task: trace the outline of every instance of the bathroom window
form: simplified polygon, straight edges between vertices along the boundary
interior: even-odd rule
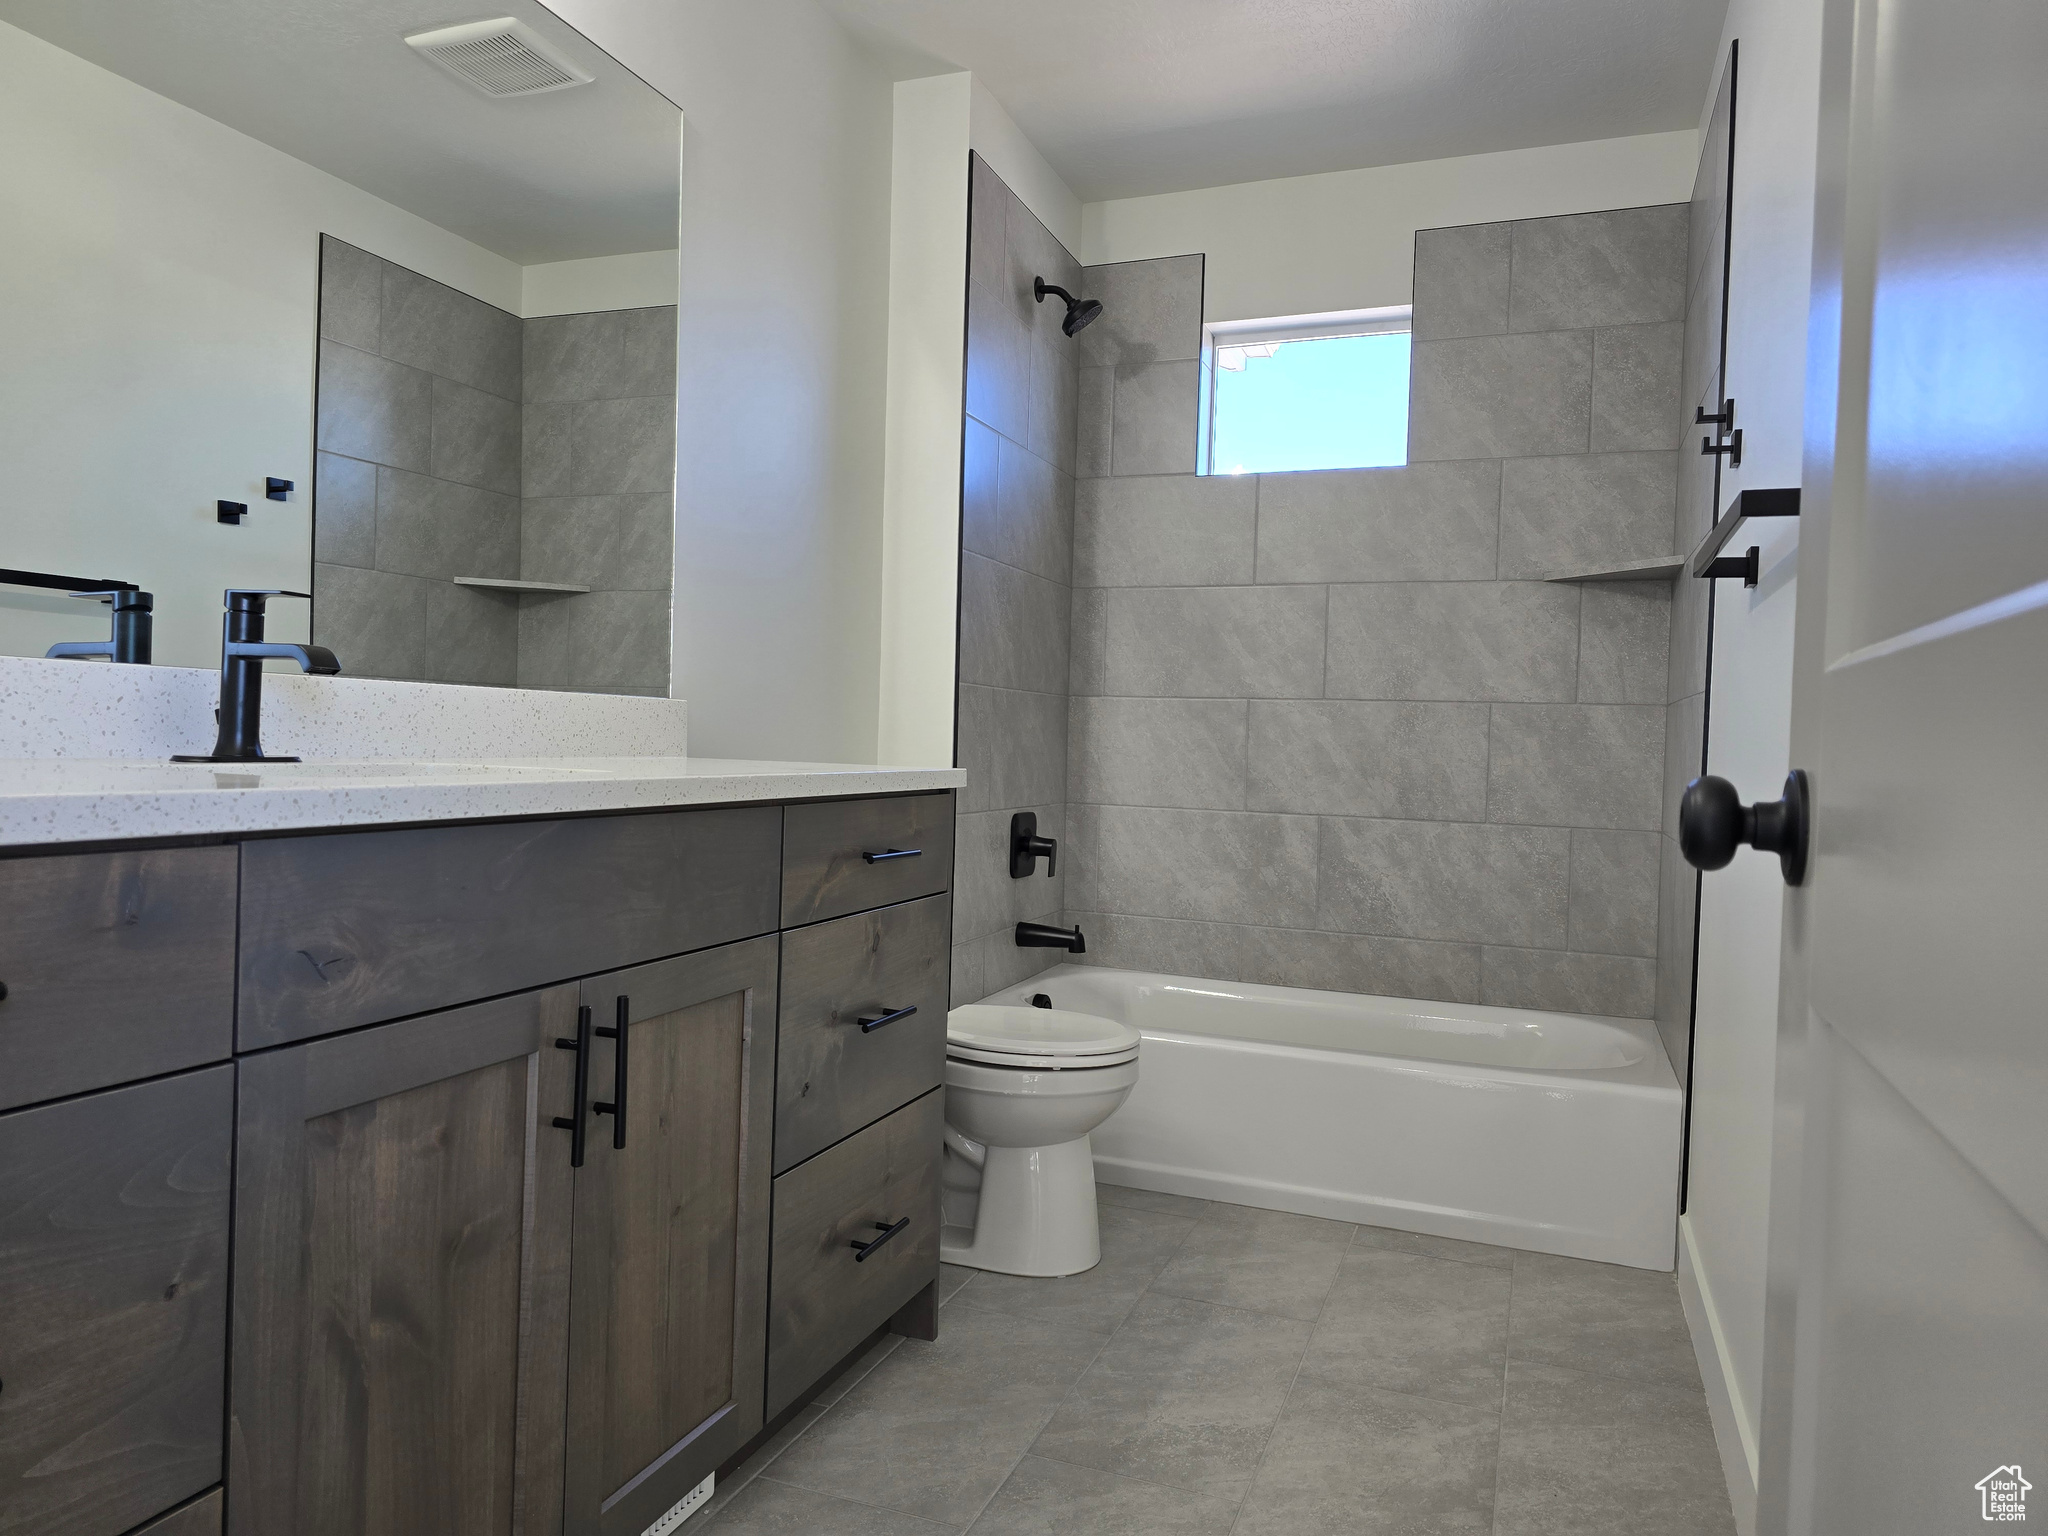
[[[1203,472],[1218,475],[1391,466],[1406,464],[1409,392],[1411,311],[1406,307],[1277,321],[1229,323],[1205,329]]]

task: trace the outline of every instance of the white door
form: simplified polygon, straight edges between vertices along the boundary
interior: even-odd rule
[[[1787,908],[1787,956],[1804,964],[1781,1028],[1781,1103],[1804,1112],[1798,1189],[1777,1188],[1773,1273],[1796,1279],[1796,1323],[1771,1330],[1782,1397],[1766,1396],[1763,1530],[1919,1536],[1986,1529],[1980,1480],[2016,1465],[2039,1490],[2027,1517],[2048,1526],[2048,413],[2048,0],[1829,0],[1818,257],[1793,761],[1813,771],[1818,845],[1807,887]]]

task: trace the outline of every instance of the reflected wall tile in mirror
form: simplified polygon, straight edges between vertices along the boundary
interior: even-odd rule
[[[526,496],[561,496],[575,493],[571,441],[573,406],[568,403],[545,402],[522,407],[522,493]]]
[[[379,350],[382,275],[385,262],[366,251],[328,235],[321,236],[319,335],[372,353]]]
[[[584,400],[654,396],[674,393],[676,381],[676,308],[671,306],[529,318],[525,323],[523,401]]]
[[[440,583],[428,583],[423,605],[423,670],[426,681],[508,687],[517,683],[518,595]]]
[[[670,592],[665,591],[595,592],[569,597],[571,687],[667,688],[669,669]]]
[[[518,400],[521,391],[522,321],[507,312],[388,261],[384,263],[380,352],[388,358],[511,400]]]
[[[339,565],[319,564],[314,569],[313,641],[334,651],[345,676],[414,680],[424,679],[425,597],[431,583],[406,576]]]
[[[584,495],[674,491],[676,399],[672,396],[580,402],[570,406],[570,465],[568,494]]]
[[[420,472],[430,470],[432,376],[425,372],[324,339],[320,344],[316,446],[325,450]]]
[[[388,572],[444,580],[457,576],[517,577],[519,573],[520,505],[516,498],[386,467],[378,475],[377,549],[380,568]]]
[[[478,486],[509,495],[519,495],[522,481],[521,408],[516,402],[436,376],[432,388],[431,471],[437,478]]]
[[[316,453],[314,524],[314,557],[317,562],[374,568],[377,491],[377,465],[327,452]]]
[[[669,497],[657,494],[526,499],[523,507],[519,572],[523,579],[577,584],[610,590],[668,590],[672,583],[672,523]]]

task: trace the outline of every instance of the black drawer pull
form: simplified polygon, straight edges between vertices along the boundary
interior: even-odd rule
[[[864,1244],[856,1239],[850,1245],[856,1252],[856,1263],[862,1262],[910,1225],[910,1218],[906,1217],[897,1221],[894,1225],[878,1222],[872,1224],[881,1234]]]
[[[882,852],[864,851],[862,855],[863,860],[870,865],[880,862],[897,859],[919,857],[922,853],[921,849],[902,849],[890,848]]]
[[[556,1038],[556,1047],[576,1052],[572,1115],[568,1117],[555,1116],[552,1123],[555,1128],[570,1130],[572,1136],[570,1167],[579,1169],[585,1163],[588,1093],[588,1070],[592,1033],[592,1015],[590,1007],[584,1006],[578,1009],[577,1034],[575,1038]]]
[[[594,1035],[614,1040],[614,1100],[610,1102],[595,1102],[591,1107],[594,1112],[614,1116],[613,1147],[622,1150],[626,1143],[626,1116],[628,1077],[629,999],[624,995],[616,999],[616,1026],[612,1028],[597,1028]]]
[[[869,1033],[893,1022],[916,1014],[918,1010],[915,1004],[904,1008],[884,1012],[878,1015],[860,1017],[856,1020],[863,1034]]]

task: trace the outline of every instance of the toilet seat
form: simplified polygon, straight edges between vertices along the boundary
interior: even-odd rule
[[[1090,1069],[1120,1065],[1136,1059],[1142,1035],[1135,1028],[1097,1016],[1061,1010],[1009,1005],[972,1004],[951,1010],[948,1018],[947,1057],[976,1064],[1037,1071]]]

